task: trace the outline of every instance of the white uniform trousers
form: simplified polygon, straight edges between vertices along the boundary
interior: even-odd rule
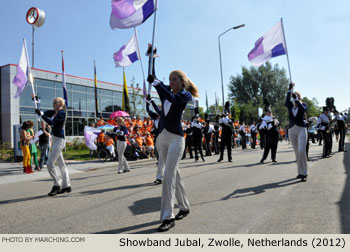
[[[70,184],[70,180],[68,170],[65,163],[62,152],[65,146],[65,139],[53,136],[52,135],[52,140],[51,151],[47,162],[47,166],[49,174],[50,174],[54,181],[54,186],[58,186],[62,188],[66,188],[71,186]],[[60,170],[61,176],[59,175],[55,166],[56,161]]]
[[[128,165],[127,161],[124,155],[125,150],[127,145],[126,141],[123,141],[117,140],[117,144],[118,160],[118,172],[121,172],[130,170],[129,166]]]
[[[308,170],[306,153],[307,135],[307,131],[305,127],[300,127],[296,125],[292,126],[294,127],[288,129],[288,135],[294,149],[297,162],[298,174],[299,175],[308,175]]]
[[[164,172],[162,187],[161,209],[160,218],[161,221],[174,218],[174,212],[173,214],[175,196],[179,204],[178,205],[179,209],[184,211],[189,210],[189,204],[183,183],[178,169],[178,165],[183,153],[184,148],[185,144],[184,138],[185,137],[168,132],[165,128],[158,137],[160,155],[165,165]]]
[[[106,146],[106,148],[114,158],[115,156],[115,152],[114,145],[109,145],[111,146]]]
[[[164,163],[161,155],[160,154],[160,149],[159,142],[157,139],[156,143],[156,147],[159,154],[158,159],[157,172],[156,176],[156,180],[161,180],[163,179],[164,169]]]

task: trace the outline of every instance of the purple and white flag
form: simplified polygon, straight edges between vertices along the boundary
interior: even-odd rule
[[[112,29],[119,28],[124,29],[137,26],[141,24],[147,20],[153,13],[156,9],[156,4],[157,0],[112,0],[112,10],[110,20],[110,25]]]
[[[14,97],[14,98],[18,98],[24,90],[27,84],[30,77],[30,68],[29,61],[27,53],[26,43],[24,39],[20,60],[17,66],[16,73],[16,74],[13,80],[13,84],[17,87],[17,91]]]
[[[249,52],[248,57],[249,61],[255,66],[259,66],[263,64],[267,61],[274,57],[286,54],[287,50],[286,49],[285,40],[281,21],[276,24],[269,30],[260,38],[256,41],[253,49]]]
[[[95,140],[100,132],[101,132],[101,130],[96,128],[85,126],[84,128],[84,132],[85,142],[86,146],[91,150],[97,150],[97,147],[95,143]]]
[[[130,65],[136,61],[141,59],[140,58],[137,41],[136,34],[134,33],[132,37],[127,44],[122,46],[119,50],[119,51],[113,54],[114,62],[115,60],[116,67],[125,67]]]

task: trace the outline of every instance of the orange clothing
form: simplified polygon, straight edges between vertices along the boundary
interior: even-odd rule
[[[143,144],[144,139],[140,136],[136,136],[135,139],[136,143],[137,142],[140,147],[144,145]]]
[[[134,122],[139,125],[141,128],[143,125],[143,124],[141,120],[139,119]]]
[[[99,127],[104,125],[107,123],[103,120],[99,120],[96,124],[96,127]]]
[[[107,123],[114,126],[116,124],[116,120],[114,119],[110,119],[106,121],[108,122]]]
[[[147,136],[145,140],[146,140],[146,145],[149,146],[154,146],[154,141],[152,137],[151,136]]]
[[[106,138],[104,142],[105,146],[110,146],[114,145],[114,140],[111,138]]]
[[[98,143],[103,143],[105,139],[105,135],[104,132],[102,132],[98,135],[97,139]]]

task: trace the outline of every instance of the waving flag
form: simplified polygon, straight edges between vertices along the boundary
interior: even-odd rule
[[[123,29],[138,26],[144,22],[152,15],[156,8],[156,4],[157,0],[112,0],[112,10],[110,20],[110,25],[112,29],[119,28]]]
[[[95,144],[95,140],[100,132],[101,132],[101,129],[99,129],[91,127],[85,126],[84,128],[84,132],[85,142],[86,146],[91,150],[97,150],[97,146]]]
[[[22,51],[19,63],[18,63],[16,71],[16,74],[14,78],[13,83],[17,88],[17,91],[14,97],[14,98],[18,98],[24,90],[29,80],[31,75],[29,62],[26,45],[26,41],[24,39],[23,44]]]
[[[140,58],[137,42],[135,32],[132,37],[127,44],[122,46],[119,50],[119,51],[113,54],[114,62],[115,60],[116,67],[125,67],[130,65],[136,61],[141,59]]]
[[[286,48],[284,35],[281,21],[275,25],[260,38],[256,41],[253,49],[249,52],[248,57],[249,61],[255,66],[259,66],[263,64],[267,61],[274,57],[286,54]]]

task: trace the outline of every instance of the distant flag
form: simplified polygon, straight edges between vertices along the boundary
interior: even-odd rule
[[[143,92],[144,100],[147,96],[147,92],[145,78],[143,81]]]
[[[65,101],[66,106],[68,109],[68,102],[67,91],[66,84],[65,75],[64,62],[63,51],[61,51],[62,55],[62,81],[63,93]]]
[[[18,98],[22,93],[27,85],[29,79],[31,82],[33,86],[33,82],[30,67],[25,38],[23,41],[23,45],[20,60],[17,66],[16,73],[16,74],[13,80],[13,84],[17,87],[17,91],[14,97],[14,98]]]
[[[127,86],[125,72],[123,68],[123,88],[122,105],[122,110],[128,113],[130,113],[129,99],[128,94],[128,90]]]
[[[115,63],[116,67],[124,67],[129,66],[133,63],[138,60],[140,60],[140,56],[138,48],[137,40],[135,32],[134,33],[132,37],[126,45],[124,45],[120,48],[118,52],[114,53],[113,56]]]
[[[153,13],[156,10],[157,0],[112,0],[112,9],[110,19],[110,25],[112,29],[119,28],[124,29],[134,27],[139,25],[146,21]]]
[[[260,38],[256,41],[253,49],[249,52],[248,57],[249,61],[255,66],[259,66],[263,64],[267,61],[274,57],[286,54],[287,52],[283,30],[282,21],[280,21],[276,24],[269,30]]]
[[[207,113],[209,109],[208,103],[208,101],[207,90],[206,92],[206,103]]]
[[[99,115],[98,112],[98,101],[97,86],[97,80],[96,65],[94,60],[94,84],[95,100],[95,109],[96,117],[97,119]]]

